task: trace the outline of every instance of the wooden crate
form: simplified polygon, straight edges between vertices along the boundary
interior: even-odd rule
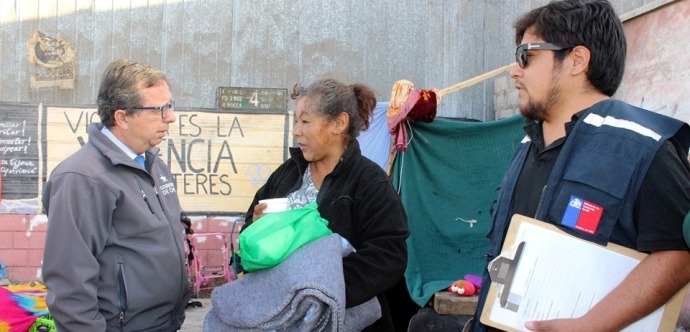
[[[459,296],[447,291],[435,292],[434,299],[434,309],[438,314],[461,315],[474,315],[477,305],[478,299],[478,295],[468,296]]]

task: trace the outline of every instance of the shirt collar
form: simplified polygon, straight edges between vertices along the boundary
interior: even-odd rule
[[[545,149],[544,142],[542,122],[537,120],[528,120],[526,119],[524,124],[523,129],[529,138],[532,143],[538,148],[538,151],[542,151]],[[571,121],[564,124],[566,132],[566,136],[555,141],[553,145],[555,146],[562,143],[569,135],[577,122],[579,121],[586,109],[572,115]]]
[[[102,133],[108,138],[118,147],[131,159],[137,158],[137,154],[133,151],[121,141],[105,126],[103,126],[101,130]],[[145,153],[140,156],[145,157]]]

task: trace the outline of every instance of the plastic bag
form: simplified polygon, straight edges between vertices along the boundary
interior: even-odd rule
[[[249,272],[268,268],[278,265],[293,252],[302,246],[321,237],[332,234],[331,230],[327,227],[328,221],[322,218],[318,212],[316,202],[312,202],[304,207],[300,208],[267,214],[252,224],[240,233],[239,239],[240,255],[242,259],[242,267]]]

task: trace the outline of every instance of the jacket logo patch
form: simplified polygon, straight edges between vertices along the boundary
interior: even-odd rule
[[[596,204],[573,195],[572,194],[561,223],[563,225],[590,234],[594,234],[598,228],[603,212],[603,208]]]
[[[176,192],[176,190],[174,185],[171,181],[171,183],[167,183],[160,186],[159,185],[160,192],[163,194],[161,195],[166,195],[171,194]]]

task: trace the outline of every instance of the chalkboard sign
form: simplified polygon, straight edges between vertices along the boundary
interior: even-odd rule
[[[0,109],[0,179],[2,199],[26,199],[38,197],[39,163],[39,147],[41,143],[38,139],[38,105],[21,105],[1,104]]]
[[[218,87],[218,108],[232,110],[253,110],[276,111],[287,111],[287,89],[267,88],[228,87]]]

